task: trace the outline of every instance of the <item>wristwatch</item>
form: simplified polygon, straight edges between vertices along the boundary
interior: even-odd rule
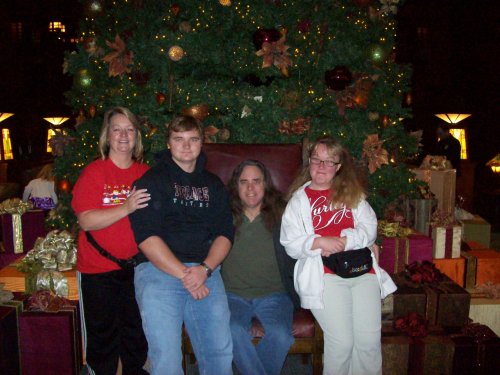
[[[200,264],[205,270],[207,277],[211,277],[211,276],[213,272],[213,270],[204,262],[200,263]]]

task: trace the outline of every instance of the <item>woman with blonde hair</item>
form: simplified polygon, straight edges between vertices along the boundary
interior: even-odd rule
[[[35,179],[31,180],[25,188],[23,194],[23,201],[27,201],[29,200],[33,203],[33,207],[44,210],[49,210],[54,208],[58,201],[57,195],[55,191],[54,185],[53,164],[51,163],[43,166],[37,175]]]
[[[133,261],[137,261],[138,249],[130,224],[128,215],[147,206],[150,196],[145,189],[136,189],[134,183],[148,170],[148,166],[142,163],[143,151],[138,121],[135,115],[127,108],[115,107],[105,113],[100,135],[99,146],[101,158],[92,162],[83,170],[74,187],[72,205],[81,229],[78,240],[78,259],[77,264],[81,310],[84,330],[84,340],[88,373],[102,375],[116,375],[119,358],[123,366],[123,374],[148,374],[143,368],[147,354],[147,343],[142,327],[142,322],[135,297]]]
[[[366,194],[354,160],[349,153],[341,144],[331,137],[322,137],[311,145],[307,164],[291,187],[289,200],[282,221],[280,240],[291,257],[297,259],[294,275],[294,283],[301,300],[302,307],[310,309],[324,331],[324,375],[381,374],[382,369],[381,346],[381,298],[394,291],[396,287],[386,272],[378,266],[376,257],[370,249],[374,244],[377,233],[377,220],[373,210],[366,200]]]

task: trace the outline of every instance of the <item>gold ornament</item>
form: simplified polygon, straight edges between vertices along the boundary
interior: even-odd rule
[[[368,163],[368,168],[371,174],[372,174],[384,164],[389,164],[388,159],[388,152],[382,146],[385,140],[379,140],[377,133],[368,135],[363,144],[363,150],[362,157],[367,159]]]
[[[176,62],[182,59],[184,55],[184,50],[179,46],[173,46],[169,48],[168,55],[171,60]]]
[[[224,128],[225,129],[220,129],[218,133],[218,139],[223,140],[221,141],[226,141],[230,138],[230,134],[231,135],[229,130]]]
[[[182,111],[183,115],[190,116],[195,118],[201,121],[203,121],[207,118],[209,114],[209,110],[208,105],[204,104],[198,104],[185,109]]]
[[[219,0],[219,3],[223,6],[231,6],[231,1],[229,0]]]

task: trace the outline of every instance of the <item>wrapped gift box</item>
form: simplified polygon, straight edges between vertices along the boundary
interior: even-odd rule
[[[16,262],[12,263],[8,266],[0,270],[0,282],[5,283],[5,289],[16,292],[25,292],[26,274],[21,272],[17,270],[16,265],[22,259],[18,259]],[[76,278],[76,270],[71,270],[62,272],[68,281],[69,292],[67,298],[71,300],[78,300],[78,286]]]
[[[488,326],[498,336],[500,336],[500,298],[493,298],[493,296],[483,293],[480,288],[478,289],[468,289],[471,295],[471,301],[469,317],[475,322]]]
[[[443,275],[443,280],[434,284],[429,284],[418,286],[412,285],[408,283],[403,275],[400,274],[393,277],[398,287],[393,297],[393,315],[394,319],[405,316],[413,312],[425,317],[429,324],[438,326],[449,327],[460,327],[466,324],[469,316],[470,298],[470,294],[463,288],[458,285],[445,275]]]
[[[420,233],[416,233],[408,236],[409,237],[387,237],[383,239],[381,246],[379,264],[383,269],[392,274],[404,271],[404,265],[417,261],[421,262],[426,260],[431,261],[432,259],[432,244],[433,242],[431,238]]]
[[[441,212],[448,213],[454,212],[455,204],[456,182],[456,170],[452,169],[441,170],[423,169],[413,169],[411,170],[416,176],[416,178],[427,183],[431,191],[435,196],[438,201],[438,208]]]
[[[401,334],[383,334],[381,340],[382,344],[383,374],[400,375],[404,375],[408,374],[409,358],[409,351],[411,340],[408,336]]]
[[[18,331],[18,318],[23,311],[29,296],[22,293],[14,292],[14,296],[12,300],[0,303],[0,320],[8,308],[14,312],[14,322],[11,321],[10,314],[6,314],[9,316],[5,322],[0,322],[0,374],[19,374],[21,373],[19,357],[20,359]],[[1,325],[6,324],[11,324],[11,328],[6,329]]]
[[[453,375],[468,375],[472,374],[479,375],[499,374],[500,370],[500,363],[499,359],[500,347],[500,340],[494,332],[485,325],[477,324],[472,324],[465,327],[459,332],[454,332],[449,335],[453,341],[455,346],[453,364]]]
[[[481,250],[473,250],[465,252],[462,252],[462,256],[466,259],[466,273],[465,277],[466,283],[466,288],[472,288],[477,285],[479,286],[489,282],[496,284],[500,284],[500,252],[492,249],[485,249]]]
[[[32,211],[29,211],[21,215],[23,250],[26,252],[32,249],[35,242],[38,237],[45,237],[47,233],[44,222],[45,220],[44,212],[40,210],[36,210]],[[14,243],[12,221],[12,215],[8,214],[1,214],[0,218],[2,229],[2,236],[4,247],[6,253],[14,253]]]
[[[19,343],[18,332],[18,327],[17,312],[15,307],[7,306],[0,306],[0,374],[10,374],[15,375],[20,373]]]
[[[462,231],[462,227],[458,225],[447,227],[440,227],[440,226],[432,228],[433,250],[433,259],[456,258],[460,258],[461,247]]]
[[[441,259],[434,259],[433,262],[438,270],[447,276],[462,288],[465,286],[465,258],[459,257],[461,258]]]
[[[19,318],[19,327],[21,358],[21,366],[23,373],[35,375],[64,374],[71,374],[78,375],[82,366],[82,355],[81,334],[77,306],[63,308],[57,312],[24,311]]]
[[[454,346],[452,339],[438,329],[434,332],[433,328],[427,337],[410,337],[403,333],[391,328],[387,328],[382,331],[382,343],[383,373],[394,375],[404,374],[415,375],[451,375],[453,366]]]
[[[491,225],[481,217],[476,215],[473,219],[461,221],[463,229],[463,240],[467,242],[471,241],[482,245],[486,248],[490,248],[491,232]]]

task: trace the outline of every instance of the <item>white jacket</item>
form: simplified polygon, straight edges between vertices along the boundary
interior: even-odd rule
[[[320,236],[315,234],[312,221],[310,202],[304,190],[310,183],[309,181],[295,192],[286,207],[282,220],[280,240],[289,256],[297,260],[294,271],[294,286],[301,299],[301,307],[308,309],[315,308],[319,309],[323,308],[324,271],[321,256],[321,249],[312,249],[312,245],[315,238]],[[354,228],[348,228],[341,231],[341,236],[347,238],[345,251],[360,249],[372,246],[377,236],[377,221],[375,213],[367,201],[363,199],[359,203],[357,207],[352,209]],[[388,274],[379,267],[372,252],[373,265],[380,287],[382,299],[398,289]]]

